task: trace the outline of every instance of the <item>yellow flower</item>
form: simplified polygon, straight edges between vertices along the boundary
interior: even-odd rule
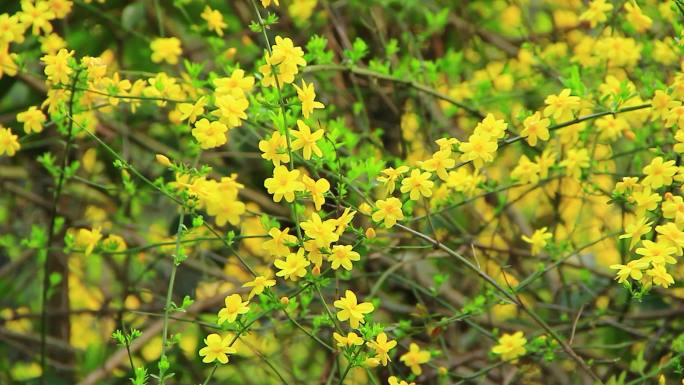
[[[421,351],[420,347],[416,343],[411,343],[408,352],[400,356],[400,360],[407,366],[411,368],[412,373],[417,376],[421,375],[422,369],[420,365],[429,362],[430,358],[430,353],[427,351]]]
[[[294,19],[297,21],[302,21],[306,20],[310,18],[313,11],[318,3],[318,0],[298,0],[290,2],[288,7],[288,11],[292,19]]]
[[[180,120],[187,120],[191,123],[194,123],[200,115],[204,114],[204,109],[207,103],[206,97],[200,97],[194,104],[190,103],[180,103],[177,108],[180,113]]]
[[[505,131],[508,125],[502,120],[497,120],[493,114],[489,113],[482,121],[478,123],[474,130],[473,134],[484,135],[489,136],[490,138],[497,139],[502,139],[505,135]]]
[[[653,193],[650,187],[643,187],[640,191],[636,191],[632,193],[631,200],[632,198],[636,205],[636,212],[637,216],[643,215],[644,211],[653,211],[658,207],[658,203],[663,199],[658,193]]]
[[[222,14],[217,10],[213,10],[207,5],[204,9],[200,17],[205,20],[207,24],[209,30],[213,30],[218,36],[223,36],[223,29],[227,27],[227,25],[224,21]]]
[[[217,96],[216,101],[216,110],[212,111],[212,115],[217,116],[221,122],[225,124],[230,128],[241,126],[243,120],[247,119],[246,110],[249,106],[249,102],[244,96],[236,97],[230,94],[224,94],[226,95]]]
[[[336,231],[337,225],[337,220],[333,219],[322,221],[318,213],[314,212],[309,220],[301,223],[301,228],[307,236],[314,240],[317,247],[329,247],[330,244],[338,240],[339,236]]]
[[[57,33],[52,33],[48,35],[40,38],[39,39],[41,46],[41,51],[48,54],[53,54],[58,53],[59,49],[66,48],[66,43]]]
[[[287,150],[287,144],[286,137],[278,131],[274,131],[270,139],[264,139],[259,142],[259,148],[262,153],[261,158],[272,161],[274,166],[278,166],[282,163],[287,163],[290,159]]]
[[[250,299],[257,295],[261,294],[267,288],[274,286],[276,283],[275,279],[270,279],[264,276],[256,276],[253,280],[248,282],[243,285],[243,287],[252,287],[247,299]]]
[[[71,12],[73,4],[71,0],[48,0],[50,10],[55,14],[55,18],[60,19],[64,18]]]
[[[270,194],[273,194],[273,200],[276,202],[280,202],[284,197],[287,202],[293,202],[295,199],[295,192],[304,190],[304,185],[299,179],[300,172],[297,170],[290,171],[283,165],[275,167],[273,177],[265,180],[264,185]]]
[[[308,176],[304,174],[302,181],[304,185],[306,190],[310,193],[316,210],[321,210],[322,206],[325,202],[324,194],[330,189],[330,184],[324,177],[316,181]]]
[[[338,235],[342,235],[351,221],[352,221],[356,213],[356,212],[347,207],[344,210],[341,216],[336,219],[337,228],[335,231]]]
[[[644,262],[653,264],[653,265],[676,264],[676,259],[671,255],[676,253],[677,249],[659,241],[655,242],[648,240],[643,240],[642,244],[644,247],[636,249],[636,253],[643,256],[640,260]]]
[[[374,212],[371,219],[376,222],[384,221],[385,228],[390,228],[396,224],[397,220],[405,219],[402,210],[402,204],[400,200],[394,197],[391,197],[385,200],[379,200],[375,202],[375,205],[378,209],[378,211]]]
[[[391,376],[389,377],[388,378],[388,384],[391,385],[415,385],[415,382],[408,383],[408,382],[404,380],[400,380],[395,376]],[[442,368],[439,369],[443,369],[443,366]]]
[[[402,180],[402,185],[400,189],[403,194],[408,192],[411,200],[417,200],[421,197],[430,197],[432,194],[432,189],[435,183],[430,180],[432,174],[428,172],[421,173],[419,169],[414,169],[409,176]]]
[[[270,6],[272,0],[261,0],[262,6],[265,8],[269,6]],[[277,6],[279,6],[279,0],[273,0],[273,3]]]
[[[667,274],[666,268],[662,265],[656,265],[651,269],[646,272],[652,279],[654,284],[659,285],[665,288],[669,287],[674,281],[673,277],[668,273]]]
[[[15,155],[20,148],[20,144],[18,140],[18,136],[13,134],[9,128],[5,128],[0,125],[0,156],[6,154],[11,157]]]
[[[663,186],[668,186],[672,184],[672,178],[677,172],[677,167],[674,160],[664,161],[662,157],[657,157],[652,160],[650,164],[644,167],[642,171],[647,176],[642,180],[642,184],[649,186],[654,190]]]
[[[245,71],[241,69],[235,69],[232,73],[230,77],[217,78],[212,81],[215,87],[215,94],[218,96],[227,95],[231,95],[237,98],[244,98],[246,93],[250,92],[254,85],[255,79],[251,76],[245,76]]]
[[[607,19],[606,13],[613,9],[613,5],[605,1],[607,0],[593,0],[590,4],[588,9],[580,15],[580,20],[584,20],[589,21],[592,28],[596,27],[600,23],[605,22]]]
[[[669,222],[663,225],[656,226],[655,231],[659,234],[658,241],[664,243],[665,246],[671,246],[675,248],[677,256],[682,256],[684,249],[684,232],[679,229],[676,224],[672,222]]]
[[[352,268],[352,261],[360,261],[360,256],[358,252],[353,251],[351,245],[334,245],[332,248],[331,253],[328,257],[328,259],[331,263],[332,270],[337,270],[341,265],[345,270],[350,271]]]
[[[337,346],[342,348],[345,347],[359,346],[363,344],[363,339],[353,332],[349,332],[346,336],[341,335],[334,331],[333,337],[337,342]]]
[[[522,236],[522,240],[532,245],[531,253],[536,256],[542,249],[546,247],[547,241],[553,237],[553,235],[547,231],[547,227],[543,227],[540,229],[535,230],[531,237],[528,237],[524,235]]]
[[[588,150],[584,148],[580,149],[571,149],[567,151],[566,159],[560,162],[561,166],[566,168],[566,172],[567,176],[577,179],[579,179],[581,174],[581,169],[589,167],[590,161]]]
[[[619,236],[619,239],[627,239],[631,238],[629,248],[630,250],[640,241],[642,236],[650,232],[652,223],[647,221],[647,219],[642,216],[639,220],[629,224],[625,228],[625,233]]]
[[[542,117],[541,113],[537,111],[532,115],[526,118],[523,122],[523,129],[520,134],[523,138],[524,137],[530,146],[536,146],[538,139],[545,141],[549,140],[550,136],[549,131],[550,119]]]
[[[47,54],[40,58],[45,64],[44,72],[50,82],[57,84],[68,84],[70,81],[70,76],[73,71],[69,66],[68,61],[73,55],[75,52],[64,49],[60,49],[56,55]]]
[[[179,57],[182,53],[181,42],[177,37],[170,37],[168,38],[157,38],[152,41],[150,46],[152,50],[152,54],[151,58],[154,63],[166,62],[172,65],[177,64]]]
[[[218,147],[226,143],[227,141],[227,137],[226,133],[228,129],[225,124],[218,121],[209,122],[205,117],[196,122],[195,127],[192,131],[192,135],[199,142],[202,149],[208,149]]]
[[[467,162],[471,160],[476,168],[481,168],[485,162],[489,162],[493,161],[495,153],[498,147],[496,140],[491,138],[485,134],[473,134],[469,137],[468,142],[460,143],[460,149],[463,153],[461,157],[461,161]]]
[[[352,291],[346,290],[344,296],[334,302],[334,307],[340,309],[336,315],[338,320],[343,321],[349,320],[350,326],[353,328],[358,328],[360,324],[364,322],[364,315],[370,313],[374,310],[374,306],[368,302],[357,303],[357,297]]]
[[[91,230],[85,229],[79,229],[79,230],[75,238],[75,244],[80,247],[84,247],[85,251],[84,252],[86,256],[90,255],[102,237],[101,228],[97,227]]]
[[[643,276],[642,270],[643,270],[649,267],[649,265],[647,262],[640,260],[631,260],[626,265],[618,264],[610,265],[610,269],[617,269],[616,277],[615,279],[620,283],[625,283],[629,277],[637,281],[641,280]]]
[[[21,6],[22,10],[19,14],[19,19],[26,27],[31,26],[33,35],[39,35],[41,31],[45,34],[49,34],[53,30],[50,20],[54,20],[56,16],[55,13],[51,10],[50,5],[47,1],[43,1],[21,0]]]
[[[315,100],[316,95],[313,83],[308,84],[302,79],[302,87],[300,88],[295,84],[294,86],[297,92],[298,97],[302,104],[302,113],[305,119],[307,118],[313,113],[314,109],[322,109],[326,107],[323,104]]]
[[[678,105],[678,103],[672,99],[672,97],[666,92],[662,90],[656,90],[652,99],[651,100],[651,115],[653,120],[665,117],[668,113],[670,109]]]
[[[512,178],[519,180],[523,184],[533,183],[537,183],[539,180],[539,175],[540,169],[538,164],[531,162],[527,156],[522,155],[517,165],[510,174]]]
[[[503,360],[514,360],[526,353],[525,345],[527,341],[522,332],[518,331],[512,335],[507,333],[503,334],[499,339],[497,345],[492,348],[492,352],[495,354],[500,355]]]
[[[283,260],[279,259],[274,262],[275,267],[281,270],[276,273],[276,276],[282,277],[289,280],[296,281],[300,278],[305,276],[307,272],[306,268],[310,265],[310,261],[305,258],[304,253],[304,249],[300,249],[295,253],[291,253]]]
[[[421,168],[426,171],[432,172],[436,172],[439,178],[445,181],[448,179],[448,170],[455,166],[455,160],[451,156],[451,150],[449,148],[435,152],[431,158],[421,163]]]
[[[323,137],[324,131],[320,129],[311,134],[310,127],[301,120],[297,120],[298,130],[292,131],[292,135],[295,139],[292,143],[292,150],[295,151],[299,149],[303,149],[303,158],[307,160],[311,159],[312,152],[319,157],[323,156],[322,152],[316,143],[319,140]]]
[[[662,204],[663,216],[668,219],[674,219],[676,224],[679,228],[684,229],[684,199],[680,196],[672,196],[665,200]]]
[[[386,188],[386,192],[389,196],[395,189],[395,185],[398,178],[400,176],[410,169],[406,166],[400,166],[396,169],[390,167],[383,170],[380,172],[385,175],[377,177],[377,181],[385,184]]]
[[[221,324],[225,322],[234,323],[239,315],[247,313],[249,310],[248,301],[243,302],[241,296],[238,294],[233,294],[226,297],[225,300],[225,307],[221,309],[218,313],[218,323]]]
[[[275,227],[270,229],[268,233],[271,238],[262,244],[263,249],[267,251],[270,256],[287,256],[291,251],[288,244],[295,244],[297,241],[297,237],[293,235],[289,234],[289,228],[286,228],[282,231]]]
[[[623,6],[626,12],[626,18],[629,23],[635,28],[636,32],[640,33],[644,32],[650,28],[652,24],[652,19],[643,13],[640,8],[636,2],[628,2]]]
[[[375,357],[383,366],[387,366],[388,361],[390,361],[388,353],[392,349],[397,346],[397,342],[393,340],[388,340],[387,336],[383,331],[377,335],[375,340],[367,342],[367,344],[370,348],[374,350],[376,357]]]
[[[275,44],[272,48],[271,64],[278,65],[283,63],[288,64],[294,64],[298,66],[305,66],[307,62],[303,59],[304,54],[303,50],[299,47],[294,46],[293,41],[289,38],[283,38],[280,36],[276,36],[275,40]]]
[[[570,118],[575,110],[580,107],[580,98],[576,96],[570,96],[571,90],[566,88],[561,91],[558,95],[550,95],[545,99],[545,103],[547,106],[544,110],[544,116],[551,117],[558,121],[560,119],[566,120]]]
[[[217,360],[224,365],[229,362],[229,354],[236,354],[236,349],[230,346],[231,337],[227,336],[223,338],[219,335],[214,333],[207,336],[204,340],[206,346],[199,350],[199,354],[203,359],[203,363],[211,363]]]

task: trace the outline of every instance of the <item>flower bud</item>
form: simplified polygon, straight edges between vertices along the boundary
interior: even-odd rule
[[[374,229],[375,228],[370,227],[366,229],[365,234],[368,239],[372,239],[376,237],[376,233]]]
[[[166,167],[170,167],[172,164],[169,158],[164,155],[160,154],[156,154],[155,157],[156,161],[161,165]]]
[[[289,303],[289,298],[286,296],[284,296],[280,298],[280,303],[283,305],[288,305]]]

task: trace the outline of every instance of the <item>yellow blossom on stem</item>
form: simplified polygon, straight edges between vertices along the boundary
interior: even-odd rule
[[[300,172],[299,170],[294,170],[290,171],[283,165],[275,167],[273,177],[265,180],[264,185],[270,194],[273,194],[273,200],[276,202],[280,202],[284,197],[287,202],[293,202],[295,199],[295,192],[304,190],[304,184],[299,180]]]
[[[636,253],[643,256],[640,260],[654,265],[675,264],[677,260],[672,255],[676,253],[677,249],[662,242],[661,241],[655,242],[648,240],[642,240],[643,247],[636,249]]]
[[[506,129],[508,125],[504,120],[500,120],[495,118],[493,114],[489,113],[482,121],[477,124],[474,130],[474,134],[481,135],[485,135],[490,137],[494,139],[500,139],[504,137]]]
[[[315,101],[316,94],[313,83],[307,84],[303,79],[301,88],[294,84],[299,99],[302,104],[302,113],[304,118],[308,118],[313,113],[314,109],[322,109],[326,107],[321,102]]]
[[[490,162],[494,160],[494,155],[499,146],[496,140],[485,134],[472,134],[467,141],[460,144],[460,151],[462,152],[461,161],[467,162],[471,160],[476,168],[481,168],[485,162]]]
[[[42,1],[22,0],[21,5],[22,10],[19,14],[20,21],[26,26],[30,26],[32,29],[32,35],[36,36],[42,33],[49,34],[53,30],[50,20],[57,18],[47,1]]]
[[[155,63],[165,62],[172,65],[177,64],[179,58],[182,53],[181,42],[177,37],[170,37],[168,38],[156,38],[149,44],[152,51],[151,59]]]
[[[566,88],[561,91],[558,95],[551,95],[546,98],[545,101],[546,106],[543,112],[546,117],[553,117],[556,121],[569,119],[574,111],[580,106],[580,98],[576,96],[570,96],[571,90]]]
[[[310,193],[316,210],[321,210],[322,206],[325,202],[324,194],[330,190],[330,184],[327,179],[323,178],[315,180],[304,174],[302,181],[304,185],[306,190]]]
[[[261,158],[272,161],[274,166],[278,166],[282,163],[287,163],[290,159],[287,149],[287,144],[286,137],[276,130],[269,139],[260,140],[258,147],[262,153]]]
[[[625,227],[625,233],[619,236],[619,239],[631,239],[629,247],[630,250],[640,241],[642,236],[650,232],[652,223],[647,221],[646,217],[642,217],[638,220],[636,220]]]
[[[243,285],[243,287],[252,287],[248,296],[248,300],[252,298],[256,295],[263,293],[265,289],[270,287],[275,286],[276,282],[274,279],[270,279],[264,276],[256,276],[253,280],[248,282]]]
[[[305,221],[300,224],[301,228],[307,236],[314,240],[317,247],[328,247],[333,242],[335,242],[340,238],[336,231],[337,227],[337,220],[333,219],[328,219],[323,222],[317,212],[313,212],[309,220]]]
[[[84,252],[86,256],[90,255],[102,237],[101,229],[98,226],[90,230],[88,229],[79,229],[76,235],[75,240],[75,244],[80,247],[84,247],[85,248]]]
[[[543,228],[535,230],[531,237],[523,235],[522,240],[532,245],[531,253],[536,256],[542,249],[546,247],[548,240],[554,236],[550,233],[549,234],[547,227],[543,227]]]
[[[674,283],[674,278],[668,273],[663,265],[656,265],[651,269],[646,271],[647,275],[651,277],[654,284],[667,288]]]
[[[541,113],[538,111],[523,120],[523,129],[519,134],[526,139],[527,143],[531,146],[536,146],[538,140],[547,141],[550,137],[549,131],[550,119],[542,117]]]
[[[379,200],[374,203],[378,210],[372,214],[372,220],[376,222],[384,221],[385,228],[390,228],[395,225],[398,220],[403,220],[404,216],[402,210],[402,204],[400,200],[394,197],[391,197],[385,200]]]
[[[227,94],[216,97],[216,107],[218,108],[210,113],[219,118],[221,122],[225,124],[230,128],[241,126],[243,120],[247,119],[246,109],[249,107],[249,101],[243,96],[236,97],[230,94]]]
[[[70,81],[70,76],[73,71],[68,62],[75,52],[64,49],[60,49],[55,55],[48,54],[40,58],[45,64],[44,72],[50,82],[57,84],[68,84]]]
[[[227,141],[227,137],[226,132],[228,131],[228,127],[224,124],[218,121],[214,121],[210,122],[207,118],[203,118],[196,122],[195,126],[192,130],[192,134],[199,143],[202,149],[208,149],[218,147],[226,143]]]
[[[350,331],[346,336],[341,335],[334,331],[333,337],[337,343],[338,347],[342,348],[346,347],[359,346],[363,344],[364,340],[355,333]]]
[[[200,16],[207,22],[208,29],[213,31],[219,36],[223,36],[223,30],[228,26],[224,21],[222,14],[217,10],[213,10],[207,5]]]
[[[387,366],[387,365],[390,360],[388,352],[395,347],[396,347],[397,343],[395,340],[389,340],[385,332],[381,332],[376,336],[375,340],[367,342],[367,344],[370,348],[374,350],[376,357],[375,357],[383,366]]]
[[[436,152],[435,152],[431,158],[421,163],[421,168],[426,171],[431,172],[435,172],[439,178],[445,181],[448,179],[448,170],[452,169],[455,165],[456,161],[451,156],[451,150],[441,150]]]
[[[15,155],[20,148],[20,144],[18,140],[18,136],[13,134],[9,128],[5,128],[0,125],[0,156],[6,154],[11,157]]]
[[[17,122],[23,123],[24,131],[28,134],[32,132],[40,133],[43,129],[43,125],[47,119],[47,118],[43,112],[35,106],[31,106],[28,110],[17,114]]]
[[[262,247],[269,255],[282,257],[283,256],[287,256],[291,251],[288,244],[295,244],[297,241],[297,237],[293,235],[289,234],[289,228],[286,228],[282,231],[275,227],[270,229],[268,234],[272,238],[262,243]]]
[[[401,175],[409,171],[409,167],[405,166],[400,166],[396,169],[390,167],[383,170],[380,172],[385,175],[377,177],[377,181],[378,181],[386,185],[386,193],[391,194],[395,190],[396,186],[396,182]]]
[[[631,260],[626,265],[618,264],[611,265],[609,269],[615,269],[619,271],[616,274],[616,279],[618,283],[622,283],[626,282],[628,278],[638,281],[642,279],[643,275],[642,271],[648,268],[650,266],[647,262],[640,260]]]
[[[328,257],[328,259],[331,263],[331,268],[336,271],[340,266],[349,272],[352,268],[352,261],[360,261],[360,256],[358,252],[353,251],[351,245],[334,245],[332,248],[331,253]]]
[[[606,13],[613,9],[613,5],[605,0],[593,0],[589,5],[588,9],[580,15],[580,20],[589,21],[590,25],[593,29],[595,27],[600,23],[604,23],[607,19]]]
[[[507,333],[503,334],[498,340],[498,344],[491,349],[493,353],[501,356],[504,361],[514,360],[526,353],[525,345],[527,341],[522,331],[519,331],[511,335]]]
[[[402,180],[402,185],[400,189],[401,193],[409,193],[410,199],[413,200],[417,200],[423,197],[428,197],[432,196],[432,189],[435,183],[430,180],[432,174],[428,172],[421,173],[417,168],[411,171],[410,175]]]
[[[310,261],[305,258],[304,253],[304,249],[300,249],[295,253],[291,253],[284,259],[279,259],[274,262],[275,267],[281,270],[276,273],[276,276],[282,277],[289,280],[296,281],[305,276],[307,272],[306,268],[310,265]]]
[[[322,157],[322,152],[316,142],[323,137],[324,131],[320,129],[312,133],[309,126],[301,120],[297,120],[298,130],[292,131],[291,134],[295,138],[292,142],[292,150],[294,151],[302,149],[303,153],[303,158],[307,160],[311,159],[312,151],[317,157]]]
[[[236,354],[236,349],[230,346],[231,340],[231,336],[222,337],[218,334],[213,333],[207,336],[204,340],[206,346],[199,350],[199,354],[203,359],[203,363],[211,363],[217,360],[224,365],[229,362],[229,354]]]
[[[364,315],[370,313],[374,310],[374,306],[368,302],[357,303],[357,296],[350,290],[346,290],[345,295],[333,303],[334,307],[340,309],[336,314],[338,321],[349,321],[351,328],[358,328],[360,324],[364,322]]]
[[[649,186],[653,189],[657,189],[663,186],[668,186],[672,184],[673,178],[672,178],[677,172],[677,167],[675,164],[675,160],[664,161],[660,156],[653,159],[650,164],[644,167],[642,171],[646,175],[642,181],[642,184]]]
[[[180,103],[177,107],[180,113],[180,120],[187,120],[191,123],[194,123],[197,119],[200,116],[204,113],[204,109],[207,103],[207,99],[205,97],[201,97],[194,103]]]
[[[430,353],[427,351],[422,351],[419,346],[415,343],[411,343],[409,347],[409,351],[401,356],[400,355],[400,359],[405,365],[409,367],[414,375],[418,376],[422,374],[422,369],[420,365],[427,363],[430,359]]]
[[[225,307],[219,310],[218,315],[218,323],[221,324],[225,322],[234,323],[239,315],[247,313],[249,310],[248,301],[243,302],[241,296],[238,294],[233,294],[226,297],[224,303],[225,301]]]

